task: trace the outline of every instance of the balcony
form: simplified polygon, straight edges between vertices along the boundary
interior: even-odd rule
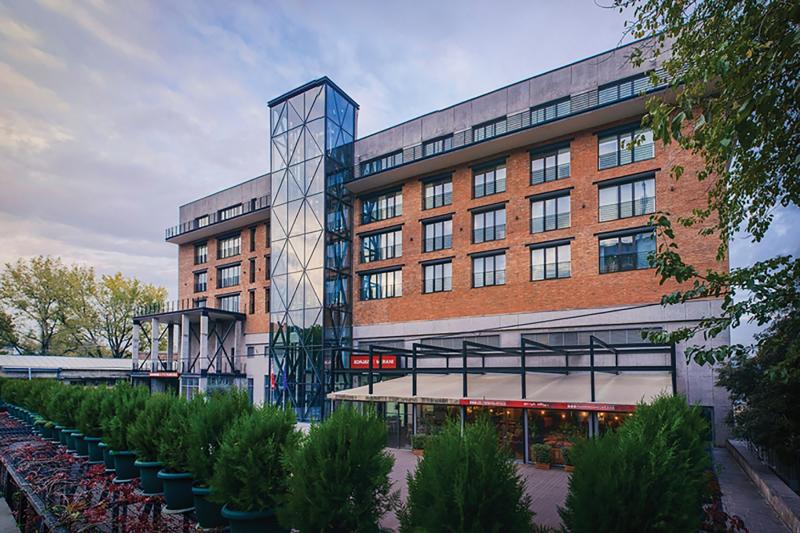
[[[231,216],[229,209],[214,212],[174,226],[165,230],[165,241],[176,244],[183,244],[223,232],[251,224],[263,218],[271,204],[271,195],[264,195],[250,200],[241,204],[241,209]]]

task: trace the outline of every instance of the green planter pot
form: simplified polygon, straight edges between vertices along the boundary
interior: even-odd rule
[[[101,442],[99,445],[102,451],[104,466],[105,464],[105,472],[108,473],[114,472],[115,468],[114,460],[112,455],[110,447],[106,444]]]
[[[73,433],[73,437],[75,442],[75,446],[76,454],[79,457],[84,458],[88,457],[88,445],[83,434],[79,432],[80,433]]]
[[[64,426],[59,425],[55,425],[56,432],[55,436],[60,444],[65,445],[66,445],[66,433],[64,433]]]
[[[163,467],[162,463],[155,461],[142,461],[138,460],[133,464],[138,468],[140,475],[140,489],[145,496],[150,496],[161,495],[163,492],[163,485],[162,480],[158,478],[158,472]]]
[[[134,451],[116,451],[112,450],[110,453],[114,461],[114,468],[116,475],[113,481],[115,483],[126,483],[131,481],[139,476],[139,472],[135,465],[136,456]]]
[[[225,525],[226,521],[221,512],[222,506],[209,500],[210,488],[195,486],[191,488],[194,499],[195,514],[197,518],[198,524],[201,528],[208,529],[217,528]]]
[[[78,431],[75,429],[65,429],[61,432],[65,434],[65,441],[66,447],[68,452],[74,452],[76,448],[75,447],[75,441],[74,434]]]
[[[163,490],[166,503],[165,513],[181,513],[191,511],[194,505],[192,491],[192,478],[190,473],[172,473],[162,470],[158,472],[157,476],[163,483]]]
[[[275,511],[271,510],[255,512],[245,512],[233,510],[226,505],[222,509],[222,515],[229,521],[231,533],[262,533],[283,532],[288,531],[279,525]]]
[[[88,464],[98,464],[103,463],[103,451],[100,446],[101,442],[101,438],[97,437],[84,437],[84,441],[87,443],[88,459]]]

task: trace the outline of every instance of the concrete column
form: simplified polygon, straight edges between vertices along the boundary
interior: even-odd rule
[[[171,322],[168,324],[168,328],[167,332],[168,336],[167,359],[167,369],[171,371],[173,367],[174,355],[174,343],[175,339],[174,334],[175,324]]]
[[[209,341],[208,337],[209,329],[209,319],[207,315],[201,315],[200,320],[200,333],[199,337],[200,341],[200,345],[198,363],[199,368],[195,370],[199,373],[205,371],[208,365],[209,353]]]
[[[236,320],[235,325],[233,346],[234,350],[233,352],[234,356],[232,359],[234,363],[234,367],[229,370],[231,372],[242,367],[238,363],[241,359],[243,355],[243,322],[240,320]]]
[[[181,363],[179,371],[184,372],[188,371],[190,360],[190,345],[191,333],[190,329],[191,327],[189,317],[186,313],[181,315],[180,344],[179,350],[180,352],[180,359]]]
[[[138,371],[139,364],[140,350],[140,339],[141,327],[138,321],[134,321],[133,325],[132,336],[132,343],[131,347],[132,357],[132,367],[133,371]]]
[[[156,371],[157,369],[159,349],[160,323],[158,318],[151,318],[151,344],[150,365],[151,371]]]

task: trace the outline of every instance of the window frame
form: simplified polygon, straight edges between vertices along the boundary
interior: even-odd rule
[[[244,206],[241,202],[218,210],[217,213],[217,220],[220,222],[234,218],[243,214],[244,212]]]
[[[224,311],[240,313],[241,309],[241,293],[237,292],[238,293],[226,294],[217,296],[217,308]],[[222,304],[223,300],[227,301],[233,299],[235,298],[237,303],[236,310],[234,311],[225,308]]]
[[[655,173],[648,173],[628,178],[611,180],[605,183],[600,181],[598,185],[598,222],[606,222],[651,214],[656,212],[656,184]],[[636,184],[645,183],[645,190],[649,181],[652,181],[652,196],[644,196],[641,200],[647,200],[652,199],[652,209],[637,213],[636,206]],[[631,186],[630,214],[623,215],[622,188],[627,185]],[[612,189],[616,189],[616,201],[612,204],[601,204],[602,191],[608,191]],[[602,213],[602,208],[611,206],[616,206],[616,216],[609,218],[603,218]]]
[[[452,225],[453,219],[452,215],[422,221],[422,252],[427,253],[452,248],[453,233],[453,229]],[[434,233],[432,237],[428,238],[428,227],[434,227]],[[435,229],[438,224],[442,225],[441,235],[437,235]],[[441,247],[435,246],[438,238],[441,242]],[[432,248],[428,248],[429,238],[433,243]],[[449,223],[449,236],[446,231],[447,227],[447,223]]]
[[[546,243],[539,243],[530,246],[530,280],[534,282],[555,280],[558,279],[567,279],[572,277],[571,248],[571,240],[560,240]],[[568,274],[561,276],[561,270],[559,266],[564,261],[558,261],[564,247],[568,250],[569,260]],[[535,258],[536,252],[542,252],[542,278],[535,277]],[[547,263],[548,250],[552,250],[554,255],[555,262]],[[555,265],[554,274],[549,276],[547,266],[549,264]]]
[[[374,174],[403,164],[403,151],[402,149],[364,161],[360,163],[361,175],[365,176]]]
[[[220,237],[217,238],[217,259],[226,259],[231,257],[235,257],[241,255],[241,234],[239,234]],[[231,246],[232,250],[235,250],[235,253],[231,253],[228,255],[223,255],[223,249],[225,249],[225,243],[231,241],[236,241],[236,246]]]
[[[399,268],[385,269],[373,271],[359,272],[359,296],[361,301],[370,301],[397,298],[402,296],[403,283],[402,276],[402,267]],[[368,277],[379,276],[381,281],[387,281],[390,273],[392,276],[392,284],[387,283],[382,286],[380,282],[371,284],[377,291],[381,291],[380,295],[373,297],[367,297],[371,293],[370,289],[365,290],[365,282]],[[392,295],[387,295],[388,287],[392,288]]]
[[[507,132],[507,117],[503,116],[474,126],[472,128],[472,143],[475,143],[490,139]]]
[[[422,264],[422,294],[432,294],[442,292],[452,292],[452,258],[439,260]],[[437,277],[437,267],[439,267],[442,276]],[[432,277],[429,277],[429,268],[431,269]],[[446,270],[449,270],[449,277],[447,274]],[[429,279],[430,281],[430,291],[429,288]],[[439,284],[437,289],[437,281]]]
[[[505,285],[506,281],[507,261],[506,250],[495,251],[477,254],[471,256],[471,264],[472,268],[471,277],[472,288],[481,288]],[[482,278],[482,282],[479,286],[476,282],[476,262],[480,262],[482,266],[481,274]],[[486,263],[490,258],[492,261],[492,282],[487,284],[487,272]],[[503,257],[503,266],[502,270],[498,270],[497,265],[497,257]],[[498,272],[502,272],[502,281],[498,283]]]
[[[359,255],[360,263],[365,264],[402,257],[403,237],[402,226],[397,226],[360,235],[360,240]],[[371,240],[377,238],[377,246],[370,248],[365,245]],[[367,257],[365,251],[370,250],[375,251],[375,258]],[[393,244],[388,244],[389,240],[393,240]],[[388,251],[385,255],[383,251]],[[388,238],[391,234],[392,239]]]
[[[648,255],[656,251],[656,239],[655,228],[647,226],[648,227],[637,228],[597,235],[598,257],[598,270],[599,274],[609,274],[641,270],[645,270],[655,268],[648,264],[645,266],[638,266],[638,256],[636,265],[631,268],[620,268],[619,266],[614,270],[604,269],[604,259],[610,257],[614,257],[630,255],[638,255],[644,252],[639,251],[624,253],[616,253],[612,255],[604,255],[601,253],[603,249],[602,241],[617,240],[616,246],[619,251],[623,238],[632,237],[631,245],[635,248],[637,241],[642,235],[650,235],[652,240],[652,249],[647,251]]]
[[[361,207],[360,212],[361,220],[361,224],[369,224],[375,222],[386,220],[402,216],[403,212],[403,200],[402,189],[395,189],[388,191],[363,197],[361,200]],[[368,209],[371,203],[374,203],[374,208]],[[374,217],[371,213],[375,213]]]
[[[501,193],[506,192],[507,188],[507,172],[506,159],[503,160],[472,167],[472,195],[473,199],[482,198]],[[479,176],[483,176],[483,192],[478,195],[478,180]],[[491,172],[493,178],[491,182],[487,181],[486,176]],[[488,183],[492,183],[492,191],[488,192]],[[502,178],[497,178],[499,170],[502,170]],[[498,188],[497,183],[502,181],[502,188]]]
[[[530,176],[530,185],[539,185],[569,178],[571,174],[572,167],[571,162],[571,143],[568,142],[535,149],[530,152],[530,162],[529,166]],[[540,181],[535,178],[537,172],[534,168],[534,162],[542,160],[542,177]],[[547,160],[552,157],[556,163],[552,166],[548,167]],[[548,168],[552,169],[552,177],[548,178]],[[560,170],[566,167],[566,173],[562,175]],[[566,158],[566,162],[559,162]]]
[[[546,123],[571,115],[571,97],[564,97],[541,104],[530,108],[530,122],[531,126]],[[540,120],[535,117],[541,112],[542,117]]]
[[[241,284],[241,263],[217,266],[217,289],[223,289],[238,286]],[[234,276],[226,276],[226,271],[233,271],[238,269],[238,273]],[[235,283],[231,281],[224,281],[227,279],[234,279]]]
[[[476,210],[472,210],[472,243],[475,244],[504,240],[507,235],[507,217],[506,204],[502,204]],[[478,229],[475,224],[479,217],[483,219],[483,236],[482,240],[478,240],[477,235]],[[503,224],[497,224],[498,212],[502,211]],[[493,224],[490,226],[486,224],[487,216],[492,215]],[[492,238],[487,238],[489,228],[492,228]]]
[[[453,184],[452,175],[447,175],[449,176],[428,179],[423,181],[422,194],[422,209],[427,210],[434,209],[452,204],[453,200]],[[431,205],[428,205],[428,189],[434,190],[430,196],[432,200]],[[441,191],[437,192],[437,187],[441,187]],[[441,203],[436,203],[439,198]],[[447,186],[449,183],[449,192]]]
[[[550,193],[530,197],[530,234],[537,234],[569,228],[571,227],[571,189],[564,191],[554,191]],[[534,217],[535,204],[542,203],[542,229],[537,232],[534,226],[534,220],[541,217]],[[566,225],[560,225],[560,215],[562,215],[559,205],[559,200],[567,198],[567,221]],[[555,226],[548,229],[548,202],[553,200],[555,209]]]
[[[453,134],[448,134],[422,142],[422,157],[430,157],[452,150],[453,146]],[[428,147],[432,147],[430,151]]]
[[[603,132],[597,133],[597,170],[605,170],[639,162],[650,160],[656,158],[655,145],[652,129],[636,123],[631,125],[624,126]],[[605,144],[613,144],[615,147],[615,164],[604,164],[602,158],[611,154],[613,152],[601,153],[601,147]],[[637,149],[648,146],[647,157],[637,157]],[[623,150],[622,143],[625,136],[630,136],[629,146]],[[649,142],[635,144],[637,138],[641,135],[646,141],[649,135]],[[622,154],[629,153],[629,160],[623,161]]]
[[[208,270],[201,270],[203,271],[193,272],[193,292],[195,293],[206,292],[208,289]],[[202,276],[204,279],[201,285],[198,282],[198,278]]]
[[[208,262],[208,241],[201,243],[196,243],[194,246],[194,264],[197,265],[204,264]],[[204,254],[200,255],[198,253],[199,248],[205,250]],[[201,262],[200,257],[204,258]]]

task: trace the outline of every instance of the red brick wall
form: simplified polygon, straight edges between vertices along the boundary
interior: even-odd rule
[[[699,160],[675,146],[656,145],[656,158],[603,170],[597,170],[598,140],[592,130],[573,135],[571,143],[571,172],[569,178],[536,185],[530,185],[530,146],[507,154],[507,192],[476,199],[472,198],[472,163],[453,169],[453,204],[422,211],[422,184],[417,176],[403,183],[403,216],[364,225],[360,225],[360,201],[356,202],[355,233],[403,223],[403,257],[361,265],[359,255],[361,238],[354,238],[354,272],[403,264],[403,297],[361,302],[359,292],[360,276],[354,279],[354,324],[361,325],[401,321],[442,319],[463,316],[602,307],[657,302],[662,295],[677,288],[673,282],[660,286],[654,269],[599,274],[598,233],[647,225],[649,215],[598,223],[598,187],[596,181],[656,170],[656,209],[683,215],[704,204],[709,182],[700,183],[693,176]],[[572,237],[572,277],[564,279],[531,281],[529,243]],[[531,202],[526,196],[571,187],[571,227],[537,234],[530,233]],[[475,244],[471,242],[472,216],[468,208],[506,201],[507,236],[504,240]],[[469,253],[506,247],[506,285],[472,289],[472,268]],[[716,241],[699,237],[696,229],[676,228],[676,236],[683,259],[701,268],[727,268],[727,259],[722,265],[715,263]],[[422,254],[423,229],[419,219],[453,212],[453,248]],[[423,295],[423,270],[419,262],[453,255],[453,291]],[[669,169],[678,162],[686,167],[685,177],[677,183],[669,177]]]

